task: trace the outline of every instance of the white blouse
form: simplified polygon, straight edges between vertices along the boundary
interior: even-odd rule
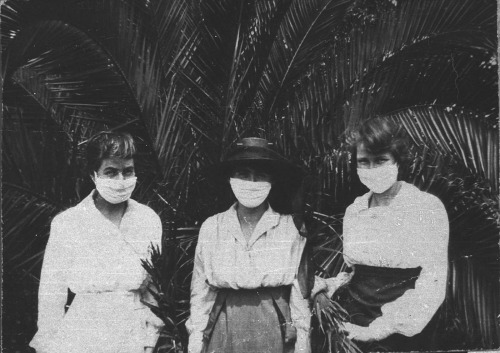
[[[191,293],[191,316],[185,325],[190,333],[189,352],[200,352],[202,347],[202,332],[206,327],[217,293],[217,288],[247,289],[292,285],[290,304],[292,321],[297,330],[296,352],[309,352],[309,344],[310,312],[308,300],[302,298],[296,277],[306,239],[300,236],[290,215],[280,215],[269,207],[259,221],[248,242],[242,232],[234,204],[229,210],[209,218],[202,225],[195,254]]]
[[[406,268],[422,267],[421,273],[415,284],[415,288],[407,291],[396,300],[382,306],[382,316],[374,320],[369,327],[375,338],[377,333],[383,330],[410,336],[420,333],[430,320],[445,298],[447,278],[449,225],[446,211],[442,203],[437,197],[421,191],[413,185],[403,182],[402,187],[389,206],[367,208],[372,192],[359,197],[346,210],[343,235],[344,259],[349,266],[358,264],[383,267]]]
[[[161,241],[162,228],[160,219],[152,209],[133,200],[128,200],[128,205],[118,228],[95,207],[92,193],[76,206],[65,211],[55,217],[51,225],[51,231],[44,257],[39,290],[38,321],[38,331],[30,345],[40,352],[87,352],[90,346],[96,352],[144,351],[144,347],[154,347],[157,337],[157,326],[161,325],[161,320],[140,302],[139,289],[148,276],[141,264],[141,259],[149,259],[150,244],[159,245]],[[77,295],[66,314],[65,307],[68,288]]]

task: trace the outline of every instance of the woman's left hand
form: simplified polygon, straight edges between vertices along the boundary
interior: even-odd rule
[[[314,285],[311,291],[310,297],[313,298],[319,293],[322,292],[326,292],[328,291],[328,287],[326,282],[323,278],[316,276],[315,278]]]
[[[381,340],[387,337],[391,334],[388,330],[376,329],[370,327],[366,327],[350,324],[352,323],[344,323],[344,331],[348,334],[348,338],[357,341],[368,342]]]

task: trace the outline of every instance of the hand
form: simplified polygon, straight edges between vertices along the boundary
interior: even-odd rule
[[[144,347],[144,353],[153,353],[154,347]]]
[[[370,326],[366,327],[350,324],[352,323],[344,323],[344,331],[348,334],[347,336],[348,338],[356,341],[367,342],[382,340],[383,339],[391,334],[386,330],[382,331],[376,330],[371,329]]]
[[[313,298],[319,293],[322,292],[326,292],[328,289],[326,281],[323,278],[316,276],[315,277],[314,285],[311,291],[310,297]]]
[[[330,278],[325,279],[327,287],[327,292],[329,297],[331,298],[335,293],[338,289],[346,285],[351,280],[353,273],[354,272],[348,273],[344,272],[340,272],[336,277]]]

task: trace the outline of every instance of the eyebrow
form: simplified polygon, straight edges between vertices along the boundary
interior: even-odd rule
[[[120,169],[115,167],[109,166],[105,168],[104,167],[104,171],[116,171]],[[123,168],[124,171],[136,170],[134,166],[130,166],[128,167]]]

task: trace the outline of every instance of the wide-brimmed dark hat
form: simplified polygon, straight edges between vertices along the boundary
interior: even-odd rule
[[[293,180],[298,181],[302,178],[304,174],[303,170],[283,157],[272,148],[272,144],[265,139],[254,137],[248,137],[241,140],[228,154],[224,161],[214,167],[218,170],[220,176],[229,177],[230,174],[236,167],[248,165],[253,166],[261,166],[272,173],[273,177],[277,178],[277,181]]]
[[[230,151],[222,162],[213,165],[202,172],[204,176],[204,180],[210,183],[211,187],[207,188],[201,187],[205,192],[209,190],[214,193],[209,194],[214,198],[214,206],[218,202],[226,206],[230,202],[234,202],[233,196],[229,186],[228,180],[233,172],[240,166],[261,167],[272,175],[273,181],[273,185],[268,199],[274,210],[280,213],[289,214],[295,212],[293,208],[295,196],[301,187],[304,178],[307,174],[303,169],[287,160],[273,149],[271,144],[265,139],[253,137],[244,138]]]

